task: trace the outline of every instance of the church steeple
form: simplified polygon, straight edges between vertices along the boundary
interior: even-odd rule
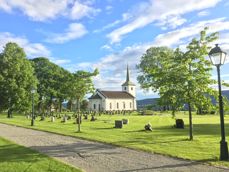
[[[135,97],[135,84],[130,81],[130,79],[129,66],[127,65],[126,77],[126,81],[122,84],[122,90],[129,93]]]
[[[127,63],[127,69],[126,82],[129,82],[129,68]]]

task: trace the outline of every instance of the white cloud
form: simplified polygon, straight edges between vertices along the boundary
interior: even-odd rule
[[[154,44],[158,46],[170,46],[170,47],[174,45],[183,44],[185,40],[184,39],[197,35],[198,35],[201,30],[203,30],[203,28],[208,26],[209,28],[209,33],[222,31],[229,30],[229,21],[226,21],[225,18],[219,18],[217,19],[209,20],[205,21],[201,21],[197,23],[189,25],[189,26],[169,32],[166,32],[168,33],[158,35],[155,39]]]
[[[172,16],[176,16],[179,19],[181,15],[182,15],[189,12],[206,9],[212,7],[214,7],[221,0],[188,0],[190,1],[182,0],[171,1],[165,0],[149,0],[149,2],[140,4],[136,9],[131,12],[130,16],[133,16],[129,22],[125,25],[121,27],[114,30],[106,36],[110,39],[111,43],[116,43],[121,41],[124,35],[125,35],[137,29],[144,27],[149,24],[156,21],[162,21],[166,20]],[[184,21],[180,20],[178,23],[183,23]],[[164,23],[168,24],[168,21]]]
[[[51,58],[51,61],[56,64],[59,65],[63,65],[68,64],[72,61],[71,60],[65,59],[59,59]]]
[[[211,13],[209,11],[205,10],[204,11],[200,11],[197,15],[201,17],[203,16],[207,16]]]
[[[177,28],[177,27],[182,25],[183,24],[187,21],[186,19],[182,18],[179,16],[169,16],[167,17],[163,20],[156,24],[157,25],[162,26],[162,29],[165,30],[169,28],[173,29]]]
[[[0,48],[1,52],[6,43],[10,42],[14,42],[18,44],[19,46],[23,48],[29,58],[32,58],[42,56],[50,56],[51,52],[43,45],[39,43],[32,43],[27,40],[27,38],[23,37],[19,37],[12,34],[8,32],[2,32],[4,33],[0,33]]]
[[[2,10],[8,12],[12,12],[16,10],[18,10],[22,12],[31,19],[37,21],[44,21],[57,18],[59,16],[65,16],[71,19],[80,19],[84,17],[89,17],[97,14],[100,10],[92,7],[92,3],[87,3],[90,1],[68,0],[39,0],[39,2],[34,0],[0,0],[0,10]]]
[[[84,36],[84,35],[88,33],[87,32],[86,28],[80,23],[71,23],[67,29],[66,29],[64,33],[54,33],[50,34],[50,35],[46,40],[46,42],[52,43],[56,43],[59,44],[63,43],[80,38]]]
[[[75,2],[70,13],[71,18],[74,19],[80,19],[86,16],[89,17],[92,15],[94,16],[95,15],[101,11],[100,9],[94,9],[94,8],[89,6],[86,4],[82,4],[81,2],[77,1],[75,1]]]
[[[106,44],[107,45],[104,45],[100,48],[105,50],[112,51],[113,50],[111,46]]]

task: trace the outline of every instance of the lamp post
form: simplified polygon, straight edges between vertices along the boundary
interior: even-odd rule
[[[220,150],[220,160],[228,160],[228,147],[225,136],[224,118],[223,102],[222,100],[221,85],[220,70],[220,66],[224,64],[226,59],[226,52],[223,52],[220,47],[219,47],[217,43],[214,48],[210,50],[209,55],[211,61],[213,65],[215,65],[217,69],[218,79],[219,98],[219,105],[220,117],[221,133]]]
[[[33,88],[31,89],[32,99],[32,112],[31,125],[32,127],[34,124],[34,95],[36,91],[35,88]]]

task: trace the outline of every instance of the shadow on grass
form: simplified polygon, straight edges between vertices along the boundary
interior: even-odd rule
[[[10,144],[8,145],[4,145],[0,146],[0,161],[3,162],[28,162],[32,163],[37,161],[37,159],[45,158],[45,156],[40,154],[39,153],[23,147],[21,146]]]
[[[203,161],[204,162],[216,161],[213,159],[206,159],[208,160],[198,161],[186,161],[184,160],[179,163],[175,164],[163,165],[159,165],[155,166],[153,164],[151,167],[143,168],[134,169],[119,171],[117,172],[126,172],[143,171],[150,171],[148,170],[157,171],[163,170],[170,171],[189,171],[194,168],[195,169],[196,167],[194,166],[202,165]],[[199,168],[195,170],[208,171],[208,170],[213,171],[219,171],[221,169],[225,169],[222,171],[226,171],[225,168],[218,167],[204,166]]]

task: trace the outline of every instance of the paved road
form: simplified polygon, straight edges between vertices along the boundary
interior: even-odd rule
[[[21,145],[26,146],[70,164],[77,167],[81,168],[88,172],[133,172],[137,171],[142,172],[149,172],[158,171],[156,172],[167,171],[171,172],[174,171],[182,171],[188,172],[192,171],[199,172],[218,172],[229,171],[228,169],[219,168],[207,165],[205,165],[195,162],[177,159],[155,154],[132,150],[126,148],[122,148],[100,143],[82,140],[66,136],[28,129],[23,128],[4,124],[0,124],[0,136],[13,141]]]

